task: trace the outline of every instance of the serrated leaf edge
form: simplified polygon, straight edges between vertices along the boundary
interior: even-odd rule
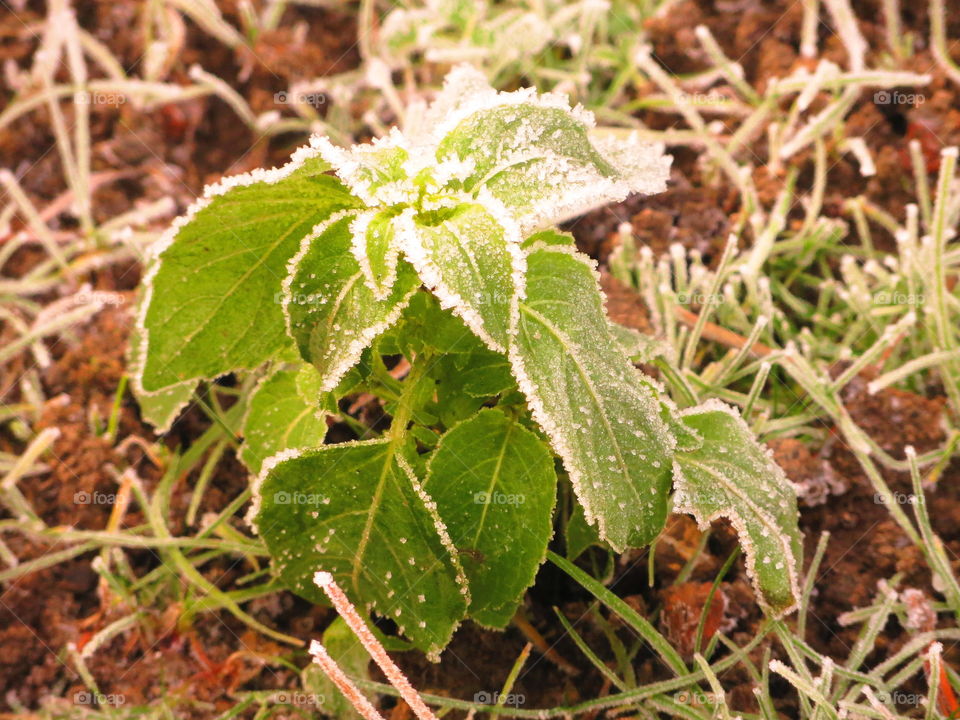
[[[140,335],[139,352],[140,361],[132,374],[133,386],[137,393],[149,394],[143,386],[143,376],[149,349],[149,332],[146,326],[146,317],[153,298],[154,281],[161,265],[162,255],[173,243],[179,232],[195,218],[198,213],[210,205],[214,200],[235,188],[248,186],[258,183],[274,184],[284,179],[302,167],[308,160],[323,156],[321,150],[322,142],[326,139],[314,134],[309,140],[309,144],[299,147],[292,153],[290,161],[278,168],[267,169],[259,168],[249,172],[225,177],[216,183],[205,186],[202,196],[193,202],[182,215],[174,219],[158,240],[149,247],[146,254],[148,269],[142,281],[145,291],[138,311],[135,326]],[[190,380],[212,379],[196,377]]]
[[[687,491],[683,488],[689,485],[676,458],[673,463],[675,495],[674,512],[689,514],[695,518],[701,530],[706,529],[714,520],[727,517],[737,532],[740,545],[744,549],[747,574],[761,606],[776,618],[784,617],[798,608],[801,595],[797,565],[798,560],[794,555],[789,537],[780,531],[778,523],[763,509],[758,507],[744,494],[744,503],[748,505],[777,538],[787,559],[786,568],[794,601],[790,606],[775,612],[765,600],[756,569],[757,553],[751,542],[747,524],[738,510],[733,508],[718,511],[708,516],[698,512],[689,501]],[[726,413],[753,438],[753,433],[740,414],[732,407],[715,398],[711,398],[700,405],[682,410],[680,416],[695,415],[716,411]],[[761,450],[769,461],[775,475],[784,487],[793,488],[780,467],[773,459],[770,449],[761,446]],[[734,484],[724,481],[724,484],[735,488]]]
[[[321,374],[320,383],[321,392],[333,391],[343,377],[359,360],[364,350],[381,334],[392,326],[399,318],[418,288],[414,287],[399,301],[394,309],[379,323],[364,329],[350,344],[346,353],[325,375]],[[287,336],[295,341],[289,309],[292,298],[291,286],[300,263],[312,246],[313,242],[333,226],[350,215],[365,212],[354,208],[348,208],[334,213],[324,221],[318,224],[302,239],[300,248],[287,263],[287,274],[281,284],[282,299],[281,304]]]
[[[406,258],[416,270],[422,282],[439,301],[441,308],[449,310],[463,321],[472,332],[490,349],[499,353],[506,353],[507,349],[487,332],[483,319],[461,295],[443,282],[441,270],[431,259],[423,244],[414,218],[416,211],[409,207],[396,218],[396,229],[398,242]],[[520,247],[521,238],[518,226],[509,216],[499,215],[484,203],[471,199],[468,204],[477,204],[484,208],[504,230],[506,242],[505,246],[510,257],[513,286],[513,295],[509,309],[509,325],[514,325],[515,300],[525,296],[526,257]]]
[[[387,438],[380,438],[372,440],[351,441],[302,450],[290,449],[283,450],[264,460],[260,472],[251,484],[251,503],[244,519],[254,534],[259,535],[260,531],[255,519],[262,507],[262,488],[266,479],[275,467],[281,463],[299,458],[306,452],[315,452],[347,447],[362,447],[374,445],[389,445],[391,441]],[[399,451],[394,457],[430,516],[441,544],[448,553],[455,571],[455,580],[465,601],[465,608],[469,609],[470,601],[469,583],[460,561],[459,552],[453,544],[446,527],[436,510],[436,504],[418,481],[412,468]],[[447,645],[464,618],[460,618],[453,623],[449,632],[442,644],[431,646],[427,654],[428,658],[436,662],[442,649]],[[367,612],[374,608],[367,602],[365,606]]]
[[[617,552],[623,551],[625,547],[619,547],[607,536],[605,519],[595,512],[581,491],[583,484],[583,471],[573,461],[574,455],[570,452],[565,435],[545,412],[543,402],[528,375],[522,358],[514,341],[519,331],[519,326],[511,326],[510,341],[507,355],[518,387],[525,396],[532,415],[547,436],[554,451],[562,460],[578,500],[582,505],[587,523],[596,527],[601,539],[608,543]],[[554,252],[569,255],[589,268],[597,284],[596,289],[600,296],[605,320],[609,325],[610,321],[606,314],[606,297],[599,285],[599,275],[595,261],[573,247],[567,246],[551,245],[538,241],[525,249],[528,256],[538,251]],[[668,455],[672,454],[676,441],[665,422],[663,436],[671,447],[665,449]],[[662,396],[663,388],[657,381],[641,373],[635,368],[651,386],[653,390]],[[621,354],[627,363],[633,365],[619,347],[615,346],[615,350]],[[511,313],[511,318],[515,317],[519,324],[519,298],[516,313]]]
[[[247,397],[246,406],[240,420],[239,427],[242,431],[246,429],[247,424],[252,407],[252,400],[266,383],[278,373],[291,370],[295,367],[295,363],[280,363],[273,367],[269,368],[257,381],[252,388]],[[244,440],[238,451],[239,458],[245,467],[249,469],[250,465],[245,458],[248,447],[246,435],[244,433]],[[319,406],[314,409],[313,415],[318,420],[327,417],[328,413],[324,412]]]
[[[474,114],[502,107],[524,105],[564,111],[575,121],[582,125],[592,146],[618,172],[616,177],[597,176],[579,186],[564,188],[548,203],[539,203],[524,213],[514,216],[524,234],[578,215],[589,209],[611,202],[620,202],[632,193],[652,194],[665,190],[673,158],[664,152],[664,144],[643,142],[635,131],[624,139],[611,135],[598,135],[594,114],[579,104],[572,106],[568,95],[556,92],[539,94],[535,88],[528,87],[509,92],[499,92],[490,86],[484,74],[471,65],[461,64],[454,67],[446,77],[443,89],[426,114],[434,122],[425,144],[437,147],[449,133]],[[566,159],[553,153],[541,153],[537,157],[549,157],[562,165]],[[630,163],[624,161],[627,156],[631,157]],[[447,107],[450,100],[457,102]]]
[[[400,251],[396,241],[391,242],[385,258],[388,272],[382,280],[382,284],[378,284],[369,258],[367,242],[370,224],[377,214],[377,210],[372,209],[361,212],[352,222],[350,226],[350,232],[352,236],[351,250],[363,273],[365,285],[370,289],[376,299],[382,301],[389,296],[397,277],[398,265]]]
[[[423,487],[410,464],[402,454],[397,453],[396,458],[399,466],[403,469],[412,485],[414,490],[430,514],[441,543],[449,553],[456,572],[455,578],[468,607],[471,601],[469,583],[460,561],[459,552],[453,543],[445,524],[437,511],[436,503]]]
[[[572,106],[568,94],[556,92],[538,93],[536,88],[528,87],[508,92],[499,92],[491,86],[483,73],[473,66],[464,63],[454,67],[446,77],[443,90],[428,111],[435,123],[430,130],[430,144],[437,145],[462,122],[475,113],[500,107],[530,104],[544,108],[564,110],[587,128],[593,128],[595,124],[595,115],[580,104]],[[452,92],[458,83],[469,83],[473,90],[470,94],[458,93],[462,101],[449,108],[443,108],[443,102],[451,98]],[[446,109],[446,113],[433,112]]]
[[[544,547],[543,552],[529,580],[515,598],[496,607],[495,609],[520,602],[529,588],[533,585],[540,568],[545,562],[549,548],[549,544],[556,534],[556,530],[551,522],[550,534]],[[484,408],[473,415],[458,422],[444,433],[433,452],[427,464],[427,478],[424,483],[431,478],[433,461],[441,447],[444,439],[448,433],[483,413],[490,412],[500,412],[493,408]],[[482,623],[470,614],[468,604],[468,614],[473,622],[485,628],[495,630],[502,630],[503,628]],[[557,506],[557,494],[555,490],[549,513],[552,518]],[[528,433],[542,443],[535,433],[519,425],[518,429]],[[459,551],[456,551],[458,556],[457,562],[459,567]],[[551,452],[548,445],[547,452]]]

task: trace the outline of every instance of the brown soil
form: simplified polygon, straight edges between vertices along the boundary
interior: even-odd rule
[[[98,430],[108,417],[122,376],[131,315],[129,303],[103,311],[74,338],[49,343],[55,362],[40,375],[48,401],[38,426],[61,429],[50,455],[50,470],[20,485],[44,521],[92,530],[106,527],[112,506],[82,499],[117,493],[119,473],[131,468],[150,490],[161,477],[163,459],[152,458],[130,438],[156,439],[128,392],[122,397],[117,438],[111,443]],[[903,572],[903,584],[933,594],[928,569],[876,497],[855,459],[834,434],[821,449],[786,440],[771,444],[791,479],[818,488],[801,514],[808,560],[822,531],[832,538],[817,578],[807,636],[814,649],[844,660],[858,631],[838,624],[840,614],[871,602],[879,581]],[[96,654],[89,668],[105,694],[122,694],[130,705],[165,697],[182,699],[181,717],[212,717],[231,706],[234,689],[297,688],[296,674],[263,659],[291,652],[252,632],[225,612],[183,616],[184,587],[174,579],[135,632],[121,635]],[[127,107],[96,107],[93,116],[95,170],[128,169],[131,175],[97,192],[97,219],[109,218],[145,199],[173,196],[181,208],[219,175],[282,162],[299,138],[256,140],[221,100],[205,99],[144,114]],[[31,709],[50,696],[70,699],[84,687],[63,649],[72,642],[80,649],[95,633],[132,609],[96,575],[89,554],[19,578],[0,597],[0,710],[7,705],[9,692]],[[906,154],[907,140],[918,136],[930,152],[932,173],[938,147],[960,141],[958,92],[935,67],[924,49],[902,68],[934,73],[925,103],[917,108],[879,106],[865,95],[847,119],[848,134],[864,136],[877,154],[878,174],[863,179],[854,160],[832,148],[826,211],[839,217],[844,199],[861,194],[898,217],[914,194]],[[353,21],[326,9],[288,8],[285,29],[302,22],[305,32],[284,29],[259,38],[252,52],[234,53],[189,25],[185,49],[171,76],[183,77],[192,62],[226,79],[248,99],[256,113],[277,108],[272,95],[294,80],[342,71],[357,64]],[[706,23],[728,55],[743,62],[747,80],[758,88],[798,63],[800,3],[686,0],[648,26],[657,57],[673,73],[704,69],[691,28]],[[692,150],[676,149],[671,188],[664,194],[604,208],[570,223],[580,246],[602,261],[610,251],[617,226],[624,221],[658,254],[675,242],[715,257],[740,209],[737,194],[727,183],[707,184]],[[612,689],[587,663],[557,621],[552,608],[559,607],[604,659],[612,657],[595,607],[584,591],[547,564],[522,609],[530,624],[559,657],[579,669],[575,676],[535,651],[514,690],[529,707],[547,707],[602,696]],[[690,618],[699,616],[704,590],[738,542],[731,527],[718,522],[683,591],[667,591],[696,548],[701,534],[691,519],[677,516],[655,548],[655,587],[647,586],[647,549],[626,553],[616,560],[611,588],[673,637],[689,640]],[[416,652],[396,655],[418,688],[463,699],[498,690],[528,637],[514,626],[501,635],[467,624],[459,631],[440,665],[430,665]],[[857,379],[844,397],[855,420],[896,458],[911,443],[921,452],[942,442],[943,399],[890,390],[871,397]],[[37,206],[44,207],[65,191],[57,154],[50,151],[33,166],[27,161],[54,141],[43,108],[0,132],[0,165],[13,168]],[[138,21],[135,3],[101,0],[81,4],[80,19],[129,67],[144,51],[126,30]],[[748,641],[762,620],[740,558],[721,585],[722,602],[712,607],[713,620],[739,644]],[[317,637],[333,615],[282,592],[245,606],[262,623],[299,638]],[[929,498],[935,527],[954,557],[960,556],[960,467],[948,466]],[[24,14],[0,16],[0,59],[26,67],[37,39],[23,28],[44,18],[40,3],[30,3]],[[229,452],[216,469],[201,512],[219,510],[243,488],[248,476]],[[644,306],[630,290],[604,276],[611,315],[631,327],[648,328]],[[87,277],[97,289],[129,291],[137,286],[140,269],[132,265]],[[209,425],[202,413],[193,409],[178,421],[166,444],[188,446]],[[738,669],[724,677],[734,710],[757,712],[748,677]],[[878,1],[854,3],[864,33],[875,49],[884,46]],[[204,576],[226,590],[252,567],[220,560],[204,566]],[[196,471],[178,480],[170,516],[173,532],[180,532]],[[2,401],[17,401],[16,379],[30,366],[25,354],[1,369]],[[784,180],[763,168],[765,148],[755,145],[762,202],[771,204]],[[61,548],[9,535],[9,546],[22,563]],[[634,663],[640,684],[667,677],[665,669],[643,648]],[[873,662],[902,646],[907,633],[891,622],[878,643]],[[160,565],[157,554],[146,550],[126,553],[137,578]],[[906,25],[924,35],[929,31],[924,3],[904,8]],[[28,247],[6,267],[7,274],[22,275],[43,257]],[[779,711],[795,717],[787,685],[774,682]],[[948,0],[949,35],[960,36],[960,2]],[[821,27],[827,57],[843,63],[843,48]],[[886,479],[902,498],[909,494],[909,478],[891,472]],[[649,112],[642,117],[651,127],[669,127],[680,119]],[[0,448],[14,453],[23,446],[7,429],[0,431]],[[144,521],[135,504],[121,521],[129,528]],[[629,648],[633,633],[602,612]],[[949,648],[945,660],[960,669],[960,649]],[[802,189],[812,181],[812,163],[799,178]],[[606,562],[598,551],[589,551],[582,562]],[[391,717],[409,717],[400,707]]]

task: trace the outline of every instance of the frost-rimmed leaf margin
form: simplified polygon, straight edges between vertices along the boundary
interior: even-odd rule
[[[239,426],[242,430],[244,440],[238,452],[238,457],[251,473],[258,474],[263,461],[275,453],[260,454],[256,446],[264,443],[253,443],[253,430],[251,423],[265,410],[261,406],[266,393],[274,389],[273,387],[288,381],[293,393],[288,395],[289,401],[302,406],[298,415],[285,425],[286,431],[283,436],[287,440],[291,430],[300,426],[310,427],[311,422],[318,428],[322,427],[322,431],[314,443],[293,445],[294,449],[312,447],[323,440],[327,432],[326,420],[327,414],[318,402],[311,406],[299,392],[300,374],[304,366],[312,370],[312,366],[305,365],[298,368],[294,365],[278,364],[260,377],[251,391]],[[284,443],[282,448],[289,448],[290,444]],[[278,408],[275,403],[270,409]]]
[[[182,229],[188,226],[200,212],[207,208],[216,200],[236,188],[247,187],[260,183],[274,185],[287,178],[313,159],[320,159],[327,163],[327,170],[331,168],[323,156],[324,138],[314,135],[307,144],[296,149],[287,163],[282,166],[269,169],[258,168],[248,172],[226,177],[217,182],[204,187],[203,194],[188,207],[185,213],[175,219],[157,241],[147,249],[145,263],[148,269],[141,283],[145,289],[138,308],[135,327],[140,346],[136,356],[141,360],[133,369],[132,378],[133,389],[138,393],[144,394],[160,392],[171,386],[149,391],[142,385],[149,352],[149,330],[146,325],[146,319],[153,300],[155,279],[161,268],[163,253],[171,247]],[[239,369],[253,369],[236,367],[224,370],[218,377]],[[199,376],[190,380],[215,379],[215,377],[205,378]]]
[[[708,433],[702,429],[697,431],[703,442],[701,447],[689,452],[677,451],[673,465],[675,494],[674,499],[674,512],[692,514],[701,529],[708,527],[716,519],[726,517],[736,529],[741,547],[745,550],[746,569],[759,602],[764,611],[776,618],[783,617],[798,608],[801,595],[799,578],[802,543],[796,520],[798,515],[794,487],[773,457],[771,450],[760,445],[749,427],[735,408],[715,398],[711,398],[700,405],[680,410],[680,420],[716,413],[733,423],[732,427],[746,447],[746,452],[734,453],[741,461],[752,451],[770,479],[768,495],[771,499],[778,492],[783,491],[792,498],[792,507],[779,507],[784,513],[793,510],[793,517],[784,522],[780,522],[754,501],[740,492],[736,492],[763,524],[762,537],[775,536],[783,558],[782,567],[775,565],[774,570],[786,572],[791,599],[768,602],[768,591],[764,586],[757,567],[757,549],[751,539],[751,526],[741,511],[728,502],[712,512],[701,511],[692,496],[697,492],[683,470],[684,459],[701,450],[710,452],[710,460],[719,463],[732,451],[728,447],[721,453],[711,446]],[[735,482],[725,481],[715,487],[737,486]],[[767,555],[763,561],[766,565],[774,561]],[[710,473],[717,478],[718,471]]]
[[[645,545],[659,533],[666,518],[671,462],[676,446],[676,440],[663,415],[670,406],[669,400],[664,405],[665,391],[660,384],[634,367],[615,338],[612,324],[606,312],[606,296],[600,288],[596,262],[569,245],[537,240],[526,248],[528,260],[537,253],[553,253],[578,263],[587,270],[593,290],[586,293],[596,298],[600,328],[605,329],[609,336],[601,345],[612,355],[607,358],[622,361],[621,368],[640,384],[637,392],[649,406],[645,408],[644,419],[652,431],[650,436],[633,433],[636,438],[649,437],[651,445],[660,445],[657,457],[650,461],[650,474],[659,473],[655,487],[649,478],[628,477],[628,484],[635,494],[639,494],[638,484],[645,480],[654,497],[646,502],[653,507],[652,515],[663,517],[644,531],[638,540],[639,525],[618,534],[623,537],[612,537],[608,517],[594,505],[586,486],[588,469],[582,466],[581,458],[573,448],[570,434],[579,428],[563,428],[547,409],[538,388],[530,376],[527,365],[518,345],[520,312],[518,299],[516,316],[518,324],[511,329],[511,340],[508,356],[514,376],[534,418],[548,438],[556,454],[561,458],[589,524],[596,526],[601,537],[616,550],[621,551],[627,547]],[[625,473],[625,462],[619,451],[622,440],[618,438],[616,447],[621,465],[621,473]],[[647,458],[634,449],[630,455],[647,464]],[[616,435],[611,425],[607,435]],[[600,415],[607,421],[605,408]],[[619,510],[626,508],[622,500]],[[596,488],[594,481],[590,486]]]
[[[153,391],[147,391],[133,383],[131,390],[138,404],[142,418],[152,426],[157,435],[165,435],[192,400],[199,381],[187,381]],[[144,348],[139,336],[140,330],[136,323],[131,332],[127,354],[127,362],[133,379],[141,373],[144,361],[143,352]],[[134,318],[139,317],[140,309],[139,305],[134,312]]]
[[[444,141],[464,123],[484,112],[505,108],[526,106],[532,109],[565,114],[581,130],[592,149],[609,167],[603,171],[596,165],[585,163],[578,166],[568,157],[552,152],[541,151],[541,155],[554,163],[553,177],[544,177],[545,195],[554,197],[548,202],[546,197],[521,210],[513,213],[524,235],[570,218],[606,203],[623,201],[631,193],[653,194],[665,190],[672,160],[661,144],[641,142],[637,133],[632,132],[624,138],[597,132],[595,116],[581,105],[572,106],[566,94],[554,92],[538,94],[535,88],[523,88],[510,92],[499,92],[490,86],[483,74],[472,65],[462,64],[454,67],[446,77],[443,89],[427,111],[418,142],[423,145],[438,148],[436,160],[441,163],[467,163],[471,158],[441,155],[439,149]],[[457,174],[462,177],[469,172],[463,167]],[[535,148],[536,140],[527,144]]]
[[[419,288],[415,286],[401,297],[391,311],[384,316],[379,322],[363,328],[348,346],[345,353],[325,373],[321,373],[320,388],[322,392],[333,391],[348,371],[358,363],[364,350],[380,335],[396,323]],[[294,329],[290,308],[293,297],[292,286],[304,257],[314,248],[315,241],[337,224],[349,218],[351,231],[356,218],[363,211],[355,208],[349,208],[334,213],[323,222],[316,225],[301,241],[300,248],[287,262],[287,273],[281,284],[281,308],[287,336],[299,345]],[[352,260],[357,261],[351,250],[347,249],[347,253]],[[311,358],[304,356],[306,362],[311,362]],[[399,265],[401,261],[398,257],[398,274],[400,270]]]
[[[463,604],[455,617],[451,617],[446,631],[439,641],[429,646],[418,645],[432,662],[437,662],[440,654],[464,619],[470,603],[470,592],[468,580],[461,564],[459,554],[449,535],[446,526],[438,513],[436,504],[423,487],[410,464],[389,437],[376,439],[323,445],[312,449],[286,449],[264,460],[260,472],[251,485],[251,503],[244,518],[253,533],[264,537],[257,518],[263,510],[263,488],[272,472],[284,463],[346,449],[372,449],[383,448],[388,464],[396,463],[404,480],[410,483],[410,490],[418,499],[426,513],[426,519],[435,532],[434,538],[447,554],[453,570],[453,580]],[[354,603],[381,615],[395,620],[398,616],[389,616],[372,601],[360,599],[352,582],[346,582],[341,584],[348,595],[353,595]],[[312,580],[316,570],[329,568],[315,568],[305,575],[304,589],[316,590]],[[386,588],[392,577],[388,572],[380,581]],[[404,626],[398,623],[401,633],[413,640],[413,635],[405,632]],[[412,511],[412,507],[403,503],[396,506]],[[414,634],[428,627],[421,622]],[[418,602],[427,602],[422,595]],[[380,482],[388,482],[385,476]],[[322,593],[315,591],[318,598]],[[399,565],[399,558],[393,557]],[[392,598],[391,592],[385,597]]]
[[[423,485],[434,496],[447,525],[465,534],[457,540],[461,546],[471,537],[470,549],[485,554],[484,559],[473,568],[469,553],[461,561],[470,570],[465,570],[472,587],[472,603],[468,610],[469,617],[482,626],[501,630],[505,628],[546,558],[548,545],[554,534],[553,517],[557,500],[557,479],[552,452],[545,440],[496,408],[483,408],[449,428],[430,455]],[[464,454],[477,451],[490,441],[499,444],[499,451],[472,461],[463,459]],[[536,552],[512,553],[525,535],[533,538]],[[493,462],[493,472],[487,475],[485,465]],[[507,535],[515,530],[513,542]],[[513,569],[515,577],[507,577]],[[498,595],[494,602],[488,597]]]
[[[519,311],[515,301],[524,299],[526,284],[526,256],[520,246],[522,238],[519,228],[505,209],[495,198],[484,196],[482,201],[465,198],[463,202],[443,208],[455,211],[477,207],[487,214],[492,222],[503,230],[503,239],[511,285],[507,311],[505,337],[501,339],[494,338],[488,328],[488,321],[476,307],[478,303],[464,299],[458,290],[453,288],[433,255],[426,249],[422,232],[430,229],[416,222],[416,213],[412,208],[404,211],[397,219],[398,241],[406,258],[417,271],[422,282],[438,300],[442,309],[449,310],[462,321],[487,347],[496,352],[506,353],[510,329],[516,320],[515,313]]]
[[[397,231],[393,226],[394,215],[389,214],[389,210],[380,210],[370,209],[360,213],[351,224],[350,231],[353,237],[351,249],[364,275],[364,281],[377,300],[386,300],[397,278],[400,249],[395,237]],[[385,233],[387,246],[382,259],[384,264],[383,273],[378,273],[370,256],[370,245],[371,231]]]

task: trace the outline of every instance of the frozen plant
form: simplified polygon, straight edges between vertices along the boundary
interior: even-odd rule
[[[568,531],[618,550],[648,544],[662,530],[669,507],[694,514],[703,523],[726,515],[739,532],[761,604],[778,616],[796,605],[800,543],[794,490],[733,409],[716,401],[680,410],[631,361],[645,359],[644,339],[608,322],[593,261],[576,251],[571,237],[552,229],[558,221],[634,193],[663,190],[670,165],[661,148],[596,135],[593,116],[561,95],[494,91],[475,69],[458,67],[415,130],[344,150],[317,136],[283,168],[231,178],[214,187],[172,228],[155,252],[141,309],[135,385],[147,414],[164,427],[200,380],[263,367],[263,377],[247,400],[242,458],[257,476],[249,518],[262,536],[285,583],[308,599],[324,600],[311,578],[318,567],[328,570],[356,604],[391,619],[413,644],[436,656],[465,616],[488,627],[505,627],[544,559],[553,531],[559,460],[580,506],[572,517],[559,519]],[[326,415],[340,415],[340,399],[362,393],[380,398],[392,420],[383,434],[345,414],[362,439],[325,445]]]

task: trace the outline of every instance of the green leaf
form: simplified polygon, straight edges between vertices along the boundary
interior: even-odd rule
[[[392,209],[379,212],[367,211],[359,215],[351,228],[353,239],[352,251],[364,274],[364,281],[377,300],[387,299],[397,276],[399,249],[395,241],[396,234],[393,221],[398,213]]]
[[[232,178],[208,190],[203,200],[174,225],[170,238],[146,280],[147,290],[141,322],[144,329],[145,363],[136,385],[151,392],[191,380],[215,377],[234,370],[254,368],[287,345],[279,294],[288,262],[311,229],[335,212],[358,204],[337,179],[325,174],[327,164],[304,150],[290,164],[281,169]]]
[[[440,138],[435,156],[442,163],[473,163],[472,172],[455,185],[480,196],[488,192],[515,215],[525,233],[622,198],[633,192],[652,193],[664,190],[671,162],[660,146],[642,145],[633,138],[622,139],[615,135],[595,136],[593,115],[579,106],[572,109],[566,96],[552,93],[538,96],[531,87],[508,93],[496,93],[475,69],[459,66],[448,77],[445,89],[436,103],[438,108],[448,108],[448,118],[439,122],[434,134]]]
[[[505,351],[510,320],[510,306],[515,295],[522,290],[522,256],[517,229],[509,219],[495,217],[487,208],[477,204],[465,204],[419,216],[416,220],[409,213],[401,216],[404,253],[419,273],[424,284],[436,295],[442,307],[450,309],[485,343],[494,350]]]
[[[700,406],[683,411],[683,421],[703,438],[702,447],[694,452],[677,452],[675,475],[676,511],[693,513],[702,527],[720,516],[729,518],[737,531],[746,554],[747,569],[763,607],[779,617],[795,608],[799,598],[798,574],[802,555],[801,535],[797,525],[798,515],[795,492],[783,472],[755,439],[750,429],[735,410],[715,399]]]
[[[448,310],[441,309],[438,299],[427,291],[420,291],[415,294],[403,313],[400,321],[386,332],[381,341],[381,347],[384,354],[419,353],[428,348],[440,355],[478,352],[484,350],[485,346],[465,324]]]
[[[291,262],[291,274],[284,284],[285,294],[283,308],[287,316],[291,335],[296,341],[302,356],[319,370],[322,390],[332,390],[347,371],[358,362],[363,351],[381,333],[396,321],[419,285],[417,275],[407,263],[399,263],[397,276],[389,295],[380,301],[364,281],[364,273],[351,250],[352,239],[351,228],[352,214],[348,212],[334,217],[304,241],[302,249]]]
[[[437,503],[437,510],[458,549],[471,589],[470,616],[482,625],[503,628],[510,621],[524,592],[533,582],[552,534],[552,515],[556,497],[556,477],[552,454],[538,437],[495,409],[486,409],[446,432],[430,461],[424,487]]]
[[[576,247],[575,239],[572,234],[551,229],[547,229],[528,236],[522,243],[522,247],[529,249],[536,245],[553,245],[568,246],[572,248]]]
[[[240,455],[241,459],[254,475],[260,471],[263,460],[283,450],[312,448],[322,444],[327,431],[327,423],[318,405],[320,396],[318,376],[293,368],[279,370],[264,378],[258,385],[251,396],[243,427],[244,442]]]
[[[267,461],[255,488],[255,502],[250,514],[270,553],[282,581],[298,594],[316,603],[325,603],[323,592],[311,580],[317,570],[329,571],[354,602],[396,622],[400,631],[418,647],[434,656],[442,650],[467,610],[468,592],[459,561],[431,499],[424,492],[407,465],[387,439],[378,440],[331,445],[297,455],[281,454]]]
[[[600,536],[616,550],[648,543],[661,531],[666,517],[672,455],[675,441],[661,415],[656,387],[634,367],[620,349],[604,312],[596,276],[590,261],[568,248],[548,245],[528,255],[527,298],[520,303],[518,330],[509,354],[514,373],[536,419],[562,459],[589,522],[597,526]]]
[[[566,556],[568,560],[574,561],[587,549],[592,546],[601,543],[596,528],[587,523],[582,505],[576,504],[572,511],[565,528]]]
[[[450,354],[439,357],[431,367],[431,374],[437,381],[437,403],[440,419],[447,428],[472,415],[493,397],[517,388],[509,364],[503,355],[489,350],[479,344],[475,352]]]
[[[197,385],[197,381],[191,380],[154,391],[149,392],[143,389],[135,381],[131,386],[131,390],[137,401],[142,419],[154,426],[156,434],[165,434],[193,397]],[[136,377],[143,360],[143,347],[140,341],[141,331],[135,325],[130,336],[127,355],[128,366]]]

